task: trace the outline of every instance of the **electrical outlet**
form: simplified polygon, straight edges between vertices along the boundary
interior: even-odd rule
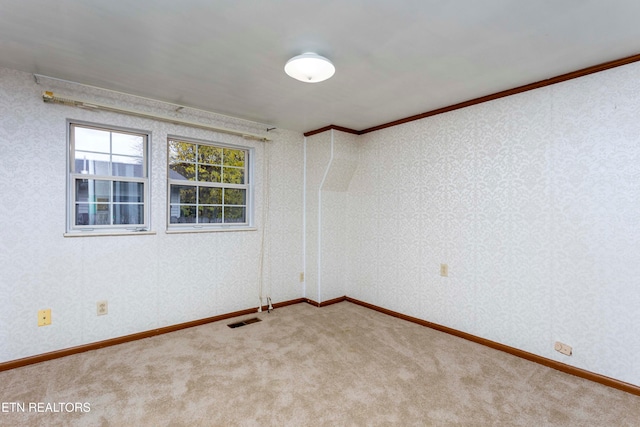
[[[299,277],[299,281],[302,282],[304,282],[304,272],[301,272]]]
[[[105,300],[101,301],[98,301],[97,304],[97,316],[109,314],[108,313],[108,302]]]
[[[46,326],[51,324],[51,309],[45,309],[43,310],[39,310],[38,313],[38,326]]]
[[[440,264],[440,275],[443,277],[448,277],[448,264]]]
[[[570,356],[572,355],[572,347],[566,344],[559,342],[555,342],[554,349],[559,352],[565,355]]]

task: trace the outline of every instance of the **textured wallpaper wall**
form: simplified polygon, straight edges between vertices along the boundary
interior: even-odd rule
[[[276,130],[269,146],[211,132],[120,115],[44,104],[40,93],[47,90],[167,115],[180,114],[162,104],[60,82],[42,81],[38,85],[29,74],[0,68],[0,268],[0,362],[255,306],[258,299],[262,230],[265,237],[264,292],[276,302],[304,296],[322,302],[345,294],[383,307],[451,327],[640,386],[640,336],[635,332],[640,324],[640,120],[640,64],[632,64],[601,73],[357,137],[332,130],[306,139],[296,132]],[[67,118],[152,131],[151,153],[152,235],[113,237],[64,238],[65,216],[66,122]],[[166,134],[254,146],[257,154],[256,221],[259,231],[166,235]],[[260,124],[192,111],[184,118],[259,133]],[[53,325],[37,328],[36,311],[43,308],[52,308]],[[556,339],[573,346],[574,356],[564,357],[552,349]],[[109,300],[109,315],[96,317],[95,302]],[[449,277],[439,276],[439,263],[449,264]],[[298,282],[304,267],[306,284]],[[262,186],[268,172],[269,187]]]
[[[331,130],[306,138],[306,209],[306,285],[307,297],[317,302],[323,302],[346,295],[349,279],[349,250],[346,229],[348,221],[349,198],[348,189],[358,163],[358,148],[356,135]]]
[[[640,64],[634,64],[361,136],[358,141],[359,161],[349,189],[349,221],[345,224],[349,245],[348,295],[396,311],[450,327],[640,386],[640,333],[640,162]],[[556,339],[573,346],[573,357],[564,356],[552,350]],[[439,263],[449,264],[449,277],[440,277]]]
[[[304,139],[305,151],[305,259],[305,297],[320,303],[322,296],[320,292],[321,273],[320,262],[321,252],[319,247],[321,231],[320,223],[321,213],[320,189],[330,166],[332,141],[331,132],[325,132]]]
[[[261,240],[265,229],[264,295],[271,295],[274,302],[295,299],[304,296],[299,274],[303,268],[302,248],[303,236],[303,139],[300,133],[280,130],[270,132],[273,142],[265,144],[233,136],[107,112],[99,112],[43,103],[41,96],[44,90],[107,104],[164,115],[175,115],[185,119],[255,133],[264,133],[263,127],[255,123],[191,110],[175,111],[176,107],[44,78],[37,85],[32,75],[0,68],[0,221],[1,227],[0,250],[0,362],[11,360],[160,327],[258,306]],[[151,131],[151,225],[155,235],[65,238],[66,122],[68,118],[103,124]],[[166,138],[167,134],[256,147],[256,231],[179,234],[166,234]],[[37,327],[37,310],[52,308],[52,326]],[[109,315],[97,317],[96,302],[100,300],[109,300]],[[270,208],[266,217],[263,208],[268,200]],[[264,185],[266,174],[269,178],[268,188]]]

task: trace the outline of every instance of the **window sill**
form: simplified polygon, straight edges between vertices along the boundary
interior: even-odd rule
[[[154,231],[123,231],[121,232],[117,231],[112,232],[75,232],[65,233],[62,235],[66,238],[85,237],[97,237],[120,236],[148,235],[154,235],[158,234]]]
[[[167,229],[165,234],[180,234],[203,233],[230,232],[253,231],[257,231],[257,227],[236,227],[228,226],[230,227],[210,228],[204,228],[198,229],[194,228],[176,229]]]

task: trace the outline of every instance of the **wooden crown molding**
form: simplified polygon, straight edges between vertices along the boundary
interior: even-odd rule
[[[355,130],[348,128],[335,125],[329,125],[322,128],[310,131],[303,134],[306,138],[307,137],[327,131],[332,130],[336,130],[357,135],[361,135],[360,131]]]
[[[335,125],[331,125],[304,133],[305,137],[311,136],[320,133],[333,129],[353,134],[360,135],[399,125],[444,113],[490,101],[563,82],[636,62],[640,61],[640,54],[636,54],[631,56],[599,64],[571,72],[547,79],[513,88],[444,107],[411,116],[361,130],[356,130]]]

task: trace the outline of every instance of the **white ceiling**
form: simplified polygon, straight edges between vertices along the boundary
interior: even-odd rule
[[[286,129],[309,131],[331,124],[359,130],[613,60],[640,53],[640,0],[322,0],[0,0],[0,66],[111,89],[252,120]],[[282,69],[290,57],[310,50],[330,58],[337,68],[334,78],[317,84],[302,83],[287,76]]]

